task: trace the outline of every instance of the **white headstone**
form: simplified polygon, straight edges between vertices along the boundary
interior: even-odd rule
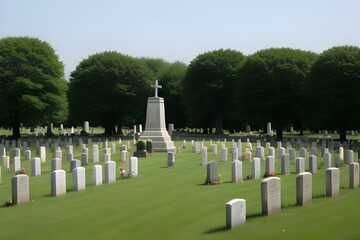
[[[228,155],[228,149],[226,147],[222,147],[221,157],[221,161],[227,161]]]
[[[138,176],[138,158],[136,157],[130,157],[129,166],[129,174],[131,174],[131,176]]]
[[[31,160],[31,176],[40,176],[41,174],[41,159],[38,157],[36,157]]]
[[[355,189],[353,188],[359,187],[359,163],[356,163],[354,162],[350,164],[349,169],[349,188],[351,189]]]
[[[24,174],[20,174],[13,177],[12,178],[11,184],[12,188],[12,202],[15,204],[20,204],[29,202],[30,195],[29,192],[29,176]]]
[[[170,167],[174,166],[175,164],[175,155],[174,151],[168,151],[167,162],[167,166]]]
[[[298,174],[304,172],[305,172],[305,159],[303,157],[300,157],[296,158],[296,174]]]
[[[274,175],[275,173],[275,161],[273,156],[268,156],[267,158],[266,156],[265,163],[265,170],[268,176]]]
[[[239,183],[243,182],[243,178],[242,173],[243,173],[242,166],[242,162],[238,160],[236,160],[232,162],[232,182],[235,183]]]
[[[238,160],[239,156],[238,158],[238,148],[237,147],[233,147],[232,150],[232,161]]]
[[[106,162],[111,161],[111,154],[105,153],[104,156],[104,163],[108,163]]]
[[[290,159],[289,154],[284,154],[283,156],[282,154],[281,161],[281,174],[286,175],[290,175]]]
[[[64,170],[56,170],[52,172],[51,173],[51,195],[54,196],[58,196],[66,194],[66,174]]]
[[[51,161],[51,170],[52,172],[56,170],[61,170],[62,168],[62,162],[60,158],[53,158]]]
[[[44,146],[40,146],[39,150],[40,154],[40,158],[42,162],[45,162],[46,160],[46,148]]]
[[[339,195],[339,191],[340,187],[339,182],[340,177],[339,174],[339,168],[327,168],[326,171],[326,196],[332,197],[337,196]]]
[[[121,151],[121,161],[126,162],[127,160],[128,155],[128,151]]]
[[[24,160],[30,160],[31,158],[31,150],[25,150],[24,155]]]
[[[21,170],[21,165],[20,156],[14,156],[14,171],[16,172],[20,170]]]
[[[331,167],[332,166],[331,161],[332,163],[332,154],[328,152],[325,152],[324,155],[324,168],[326,169]]]
[[[354,157],[354,152],[351,150],[347,150],[346,149],[345,154],[346,152],[344,162],[346,165],[349,165],[353,163]]]
[[[218,179],[217,169],[217,165],[216,161],[212,161],[207,164],[207,181],[205,181],[209,184],[214,184]]]
[[[206,165],[208,160],[206,159],[208,159],[207,152],[207,147],[202,147],[201,156],[201,165],[204,166]]]
[[[70,172],[72,172],[75,168],[80,167],[81,167],[81,161],[79,160],[74,159],[70,161]]]
[[[105,183],[112,183],[116,182],[116,162],[112,161],[107,161],[105,164]]]
[[[252,178],[256,179],[260,178],[261,169],[260,160],[259,158],[253,158],[252,163]]]
[[[102,166],[100,165],[94,165],[93,168],[93,182],[95,186],[102,185]]]
[[[226,227],[229,229],[239,226],[245,223],[246,221],[246,201],[243,199],[233,199],[226,203]]]
[[[73,191],[78,191],[85,190],[86,186],[85,175],[85,168],[83,167],[78,167],[74,169],[73,168],[72,175],[73,187]]]
[[[270,215],[275,213],[281,210],[281,182],[280,178],[276,177],[269,177],[261,182],[261,193],[262,207],[262,211],[263,215]]]
[[[317,157],[316,155],[313,155],[309,156],[309,172],[312,174],[316,174],[317,172]]]
[[[95,163],[99,162],[99,146],[96,144],[94,144],[93,147],[93,162]]]
[[[311,203],[312,199],[312,174],[308,172],[304,172],[299,174],[296,176],[296,204],[300,206],[305,205]]]

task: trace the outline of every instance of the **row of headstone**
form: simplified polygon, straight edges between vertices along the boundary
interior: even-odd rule
[[[281,179],[277,177],[269,177],[261,182],[261,193],[262,215],[271,215],[281,211]],[[242,225],[246,222],[246,200],[238,198],[231,200],[225,204],[226,210],[226,227],[229,229]],[[309,204],[312,202],[312,174],[309,172],[303,172],[296,175],[296,205],[301,206]],[[338,168],[328,168],[326,171],[326,196],[330,197],[334,197],[339,195],[340,186],[339,183],[340,180]],[[359,163],[354,164],[351,164],[352,168],[358,170],[352,170],[355,177],[350,177],[350,181],[354,181],[355,187],[359,187]]]

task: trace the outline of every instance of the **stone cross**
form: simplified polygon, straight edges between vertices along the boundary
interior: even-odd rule
[[[151,87],[155,89],[155,97],[158,97],[158,88],[162,88],[162,86],[160,85],[158,85],[158,80],[156,80],[155,83],[155,85],[150,85]]]

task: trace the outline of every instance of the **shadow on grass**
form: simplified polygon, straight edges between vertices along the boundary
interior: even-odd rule
[[[223,232],[229,231],[228,227],[227,229],[226,226],[221,226],[223,227],[219,227],[211,229],[203,233],[206,234],[213,234]]]

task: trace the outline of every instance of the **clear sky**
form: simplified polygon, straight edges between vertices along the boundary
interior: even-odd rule
[[[41,0],[0,0],[0,38],[11,36],[25,36],[36,37],[51,44],[61,60],[65,65],[65,74],[67,78],[81,60],[95,53],[108,50],[112,50],[136,57],[142,57],[161,58],[170,62],[181,61],[188,64],[198,55],[205,52],[222,48],[228,48],[240,51],[247,55],[262,49],[273,47],[287,47],[313,51],[319,53],[331,47],[341,45],[360,45],[360,0],[193,0]]]

